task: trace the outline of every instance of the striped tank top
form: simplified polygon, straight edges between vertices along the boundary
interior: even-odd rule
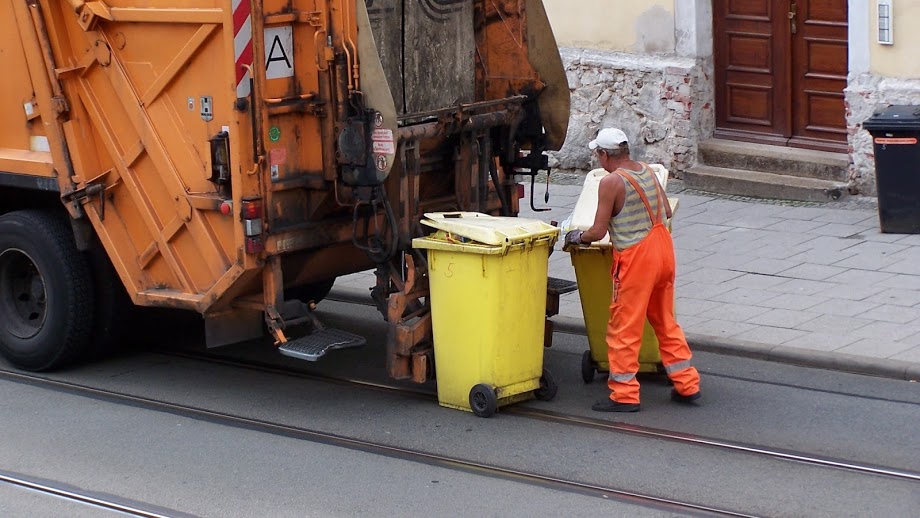
[[[621,177],[625,187],[625,200],[622,211],[611,219],[608,228],[612,244],[618,251],[622,251],[641,242],[651,232],[652,224],[645,206],[636,190],[630,182]],[[653,215],[658,213],[659,197],[657,193],[657,185],[653,171],[643,162],[641,171],[622,170],[634,177],[642,188],[649,201]]]

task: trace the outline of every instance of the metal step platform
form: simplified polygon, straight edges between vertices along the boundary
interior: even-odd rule
[[[362,346],[366,344],[366,338],[336,329],[324,329],[285,343],[279,347],[279,352],[284,355],[299,359],[310,361],[316,361],[331,350],[341,349]]]
[[[549,277],[548,280],[547,290],[550,295],[560,295],[569,293],[577,290],[577,282],[559,278]]]

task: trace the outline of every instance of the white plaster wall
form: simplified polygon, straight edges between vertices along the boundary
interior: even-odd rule
[[[582,48],[636,53],[673,54],[675,50],[674,4],[690,0],[649,0],[637,1],[615,0],[544,0],[544,5],[560,47]]]

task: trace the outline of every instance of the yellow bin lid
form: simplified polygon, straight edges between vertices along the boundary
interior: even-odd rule
[[[444,213],[427,213],[421,223],[441,231],[434,235],[414,240],[413,244],[418,248],[433,248],[432,241],[444,240],[453,244],[464,243],[504,248],[518,244],[525,244],[540,239],[548,239],[551,246],[559,236],[559,229],[542,221],[515,217],[499,217],[473,212],[446,212]]]

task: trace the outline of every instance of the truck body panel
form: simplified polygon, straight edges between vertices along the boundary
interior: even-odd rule
[[[22,189],[55,192],[77,228],[91,228],[134,304],[187,308],[220,323],[239,315],[263,314],[277,342],[285,344],[285,289],[328,283],[337,276],[377,267],[375,301],[394,328],[392,341],[413,342],[390,351],[401,366],[390,366],[395,377],[412,376],[412,355],[426,338],[425,328],[398,331],[408,313],[394,310],[396,294],[408,305],[424,297],[424,281],[414,286],[406,279],[424,275],[424,260],[411,251],[411,239],[424,233],[418,222],[425,211],[469,210],[514,215],[519,210],[514,176],[546,170],[543,151],[560,147],[568,117],[568,87],[541,1],[497,2],[477,0],[176,0],[156,2],[141,0],[69,1],[30,0],[0,4],[0,65],[7,75],[0,83],[0,195],[14,197]]]

